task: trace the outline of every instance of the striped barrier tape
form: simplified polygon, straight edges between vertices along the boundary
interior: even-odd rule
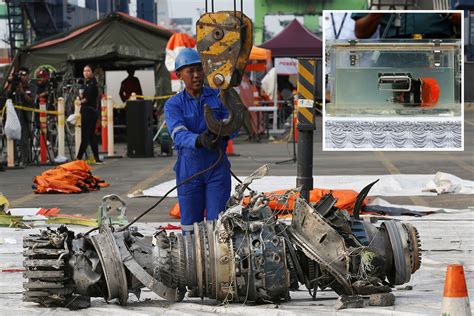
[[[42,111],[39,109],[37,109],[29,107],[17,105],[14,105],[14,108],[21,110],[29,111],[34,112],[40,113],[43,112],[50,115],[54,115],[65,114],[58,111],[54,111],[48,110]],[[2,110],[5,110],[6,106],[5,108]]]
[[[177,95],[175,94],[169,94],[171,95],[159,96],[152,96],[136,95],[135,97],[138,99],[149,100],[153,100],[168,99],[171,97]],[[114,104],[113,108],[116,109],[123,109],[126,107],[126,103],[122,103],[120,104]],[[134,101],[134,99],[129,98],[129,100]]]
[[[148,96],[140,95],[136,95],[137,98],[148,100],[154,100],[167,99],[175,95],[176,94],[169,94],[171,95],[159,96]]]

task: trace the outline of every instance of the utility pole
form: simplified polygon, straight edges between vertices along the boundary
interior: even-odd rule
[[[297,115],[298,121],[297,127],[298,131],[298,144],[297,167],[297,187],[301,186],[301,196],[309,202],[310,191],[313,189],[313,135],[315,128],[314,117],[314,113],[316,85],[316,71],[316,60],[308,58],[298,58],[298,81],[297,85],[298,95]]]

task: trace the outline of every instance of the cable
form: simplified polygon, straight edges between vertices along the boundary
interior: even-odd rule
[[[217,166],[221,161],[223,156],[223,154],[222,150],[220,146],[217,147],[218,153],[218,159],[209,167],[192,175],[179,184],[178,184],[168,191],[165,195],[161,197],[159,201],[158,201],[144,212],[128,224],[125,226],[118,229],[117,231],[123,231],[127,229],[157,206],[173,191],[182,185],[199,176],[211,170]]]
[[[230,170],[231,175],[237,180],[235,181],[238,181],[241,185],[242,183],[242,181],[235,175],[231,169]]]
[[[118,232],[123,231],[127,229],[147,214],[162,202],[169,194],[182,185],[199,176],[213,169],[222,161],[223,155],[222,149],[218,143],[217,147],[218,155],[218,159],[212,165],[207,168],[192,175],[179,184],[176,185],[167,192],[153,205],[132,221],[125,226],[121,227],[117,230]],[[243,182],[230,170],[231,175],[240,183]],[[87,232],[83,235],[87,235],[92,232],[98,229],[100,227],[95,227]],[[216,143],[220,140],[219,135],[211,142]],[[222,125],[221,123],[218,135],[221,131]]]
[[[347,13],[345,13],[342,19],[341,23],[339,27],[339,30],[337,30],[334,19],[334,14],[332,13],[330,13],[331,17],[332,25],[335,39],[339,39],[340,35],[344,25],[347,15]]]

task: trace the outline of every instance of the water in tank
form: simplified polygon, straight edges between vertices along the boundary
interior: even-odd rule
[[[327,46],[327,65],[329,88],[331,95],[331,101],[326,104],[326,114],[330,116],[391,116],[406,115],[429,116],[458,116],[461,112],[461,103],[460,99],[461,83],[460,40],[361,40],[359,41],[336,41]]]

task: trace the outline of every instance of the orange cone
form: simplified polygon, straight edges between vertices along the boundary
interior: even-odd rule
[[[177,203],[171,207],[169,211],[169,215],[178,219],[180,219],[180,208],[179,203]],[[204,217],[206,214],[206,210],[204,210]]]
[[[441,314],[444,316],[470,316],[472,315],[470,307],[466,283],[464,272],[462,264],[454,264],[448,265],[447,269]]]
[[[232,140],[230,140],[229,139],[228,144],[226,151],[226,154],[229,156],[240,156],[239,154],[235,153]]]
[[[178,218],[179,220],[180,216],[180,212],[179,203],[177,203],[171,207],[169,211],[169,215],[172,217]]]

